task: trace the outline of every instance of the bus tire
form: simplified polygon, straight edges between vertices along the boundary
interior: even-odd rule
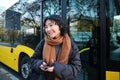
[[[27,56],[25,56],[21,59],[19,67],[19,72],[23,79],[25,79],[25,80],[29,78],[31,73],[31,67],[30,58]]]

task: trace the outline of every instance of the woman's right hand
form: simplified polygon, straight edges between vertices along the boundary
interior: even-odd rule
[[[54,70],[54,66],[47,66],[47,64],[44,60],[40,66],[41,70],[51,72],[55,71]],[[52,59],[53,64],[54,64],[54,60]],[[44,68],[44,66],[45,66],[45,67]]]
[[[41,70],[46,71],[45,67],[44,69],[43,67],[47,65],[47,63],[43,61],[41,65],[40,66]]]

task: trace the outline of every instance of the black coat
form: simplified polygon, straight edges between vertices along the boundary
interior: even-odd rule
[[[54,79],[49,79],[48,75],[49,76],[56,76],[60,78],[62,80],[76,80],[78,76],[79,71],[80,73],[81,67],[81,63],[80,58],[79,51],[77,47],[74,43],[74,42],[71,41],[71,47],[72,45],[69,58],[68,64],[61,63],[57,61],[54,62],[54,72],[50,73],[42,71],[39,67],[42,62],[42,54],[44,42],[44,40],[41,40],[39,44],[38,44],[32,57],[31,56],[32,70],[33,68],[32,72],[33,72],[31,76],[31,79],[29,80],[52,80]]]

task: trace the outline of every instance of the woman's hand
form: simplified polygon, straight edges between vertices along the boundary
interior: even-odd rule
[[[49,72],[53,72],[54,70],[54,66],[52,66],[46,69],[45,70]]]
[[[46,62],[42,62],[42,64],[40,66],[41,70],[45,71],[44,66],[48,65],[47,64]]]
[[[54,68],[54,66],[49,67],[51,66],[45,66],[41,65],[40,68],[41,66],[41,70],[51,72],[53,72]]]
[[[54,70],[54,66],[47,66],[47,64],[48,63],[44,62],[40,65],[41,70],[51,72],[55,71]],[[54,64],[53,58],[52,61]]]

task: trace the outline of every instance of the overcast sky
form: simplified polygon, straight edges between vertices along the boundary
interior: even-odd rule
[[[18,1],[20,0],[0,0],[0,14],[4,11],[10,7]]]

